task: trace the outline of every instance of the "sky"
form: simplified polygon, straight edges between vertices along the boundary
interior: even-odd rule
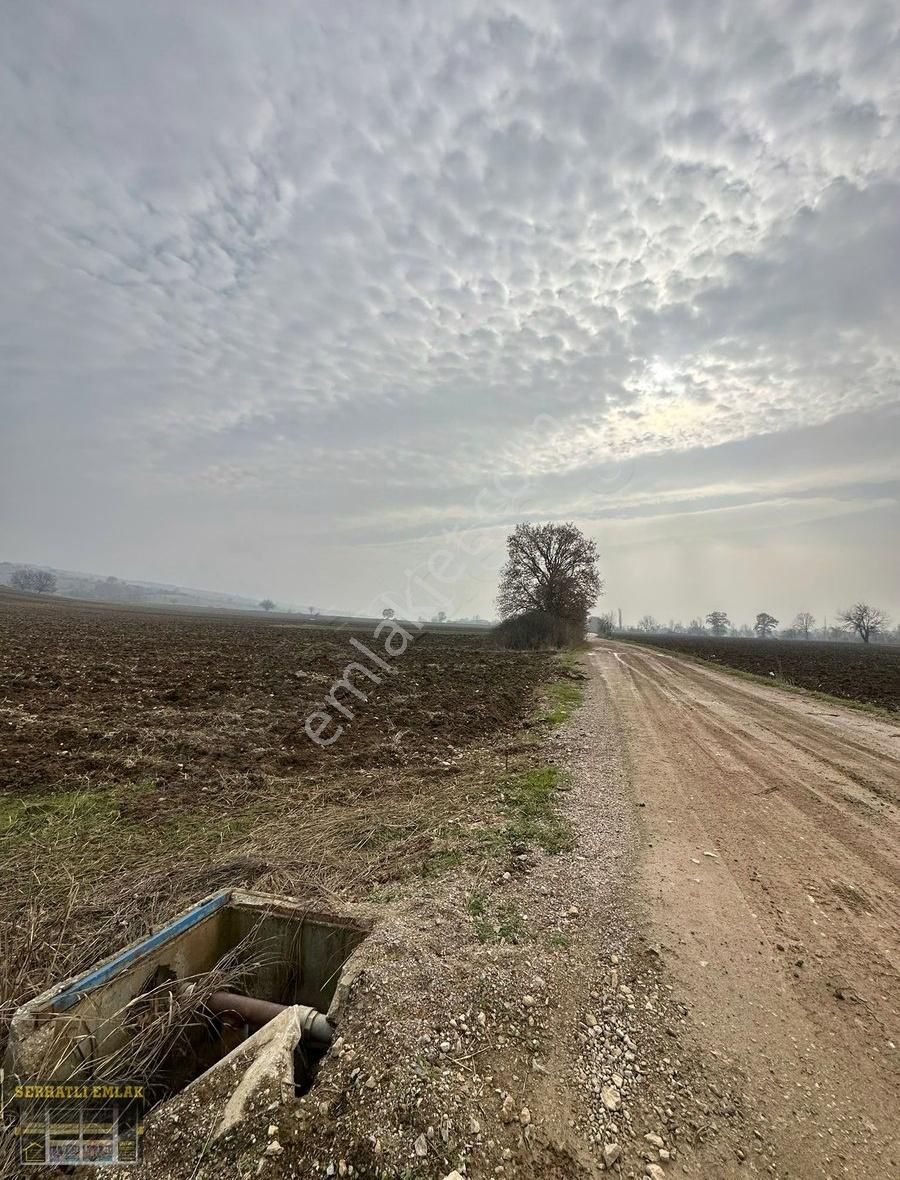
[[[738,623],[765,609],[786,623],[801,609],[821,617],[862,598],[900,615],[900,9],[894,2],[617,0],[428,3],[254,0],[71,0],[63,5],[3,1],[0,54],[0,559],[243,593],[361,613],[390,597],[457,616],[491,616],[506,535],[518,520],[573,520],[598,543],[606,592],[599,608],[687,620],[721,607]]]

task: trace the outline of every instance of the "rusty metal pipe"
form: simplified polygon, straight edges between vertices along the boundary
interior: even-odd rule
[[[262,1027],[290,1006],[226,991],[215,991],[206,1002],[210,1010],[226,1018],[230,1013],[239,1018],[241,1023],[257,1027]],[[329,1044],[333,1036],[333,1028],[323,1013],[307,1005],[295,1005],[300,1009],[302,1033],[304,1038],[325,1045]]]
[[[219,1014],[233,1013],[241,1018],[242,1023],[260,1027],[272,1020],[284,1010],[285,1005],[225,991],[215,991],[207,1001],[209,1009]]]

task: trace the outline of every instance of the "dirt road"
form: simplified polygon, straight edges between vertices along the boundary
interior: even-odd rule
[[[886,1176],[900,1171],[900,724],[749,681],[631,644],[595,643],[589,659],[621,727],[629,775],[644,827],[643,895],[650,899],[649,924],[670,975],[709,1049],[747,1074],[750,1100],[766,1107],[770,1133],[778,1143],[781,1173],[795,1177]]]

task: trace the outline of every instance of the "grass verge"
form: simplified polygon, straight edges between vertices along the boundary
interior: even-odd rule
[[[537,715],[535,721],[555,727],[565,723],[571,715],[583,702],[584,692],[581,682],[585,679],[581,666],[580,656],[577,651],[567,651],[559,654],[556,658],[557,677],[549,682],[544,689],[545,706]]]
[[[559,792],[568,788],[557,766],[547,765],[508,775],[502,780],[502,801],[508,821],[506,835],[510,843],[536,846],[552,856],[572,849],[575,841],[570,823],[558,812],[556,805]]]

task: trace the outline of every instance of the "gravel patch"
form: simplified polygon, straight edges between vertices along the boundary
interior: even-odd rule
[[[288,1104],[263,1102],[221,1141],[207,1142],[219,1102],[214,1094],[191,1106],[190,1091],[149,1117],[146,1141],[147,1163],[127,1173],[129,1180],[217,1180],[220,1175],[286,1177],[471,1178],[543,1177],[566,1180],[611,1173],[621,1177],[739,1174],[742,1153],[753,1169],[774,1171],[762,1150],[744,1142],[741,1080],[697,1052],[688,1014],[673,996],[658,949],[646,944],[635,872],[642,840],[639,803],[630,798],[628,769],[614,714],[598,677],[589,677],[585,703],[538,753],[564,770],[569,784],[557,801],[576,834],[574,850],[553,855],[516,845],[478,872],[462,869],[432,882],[412,882],[386,905],[346,908],[376,922],[334,1043],[309,1094]]]

